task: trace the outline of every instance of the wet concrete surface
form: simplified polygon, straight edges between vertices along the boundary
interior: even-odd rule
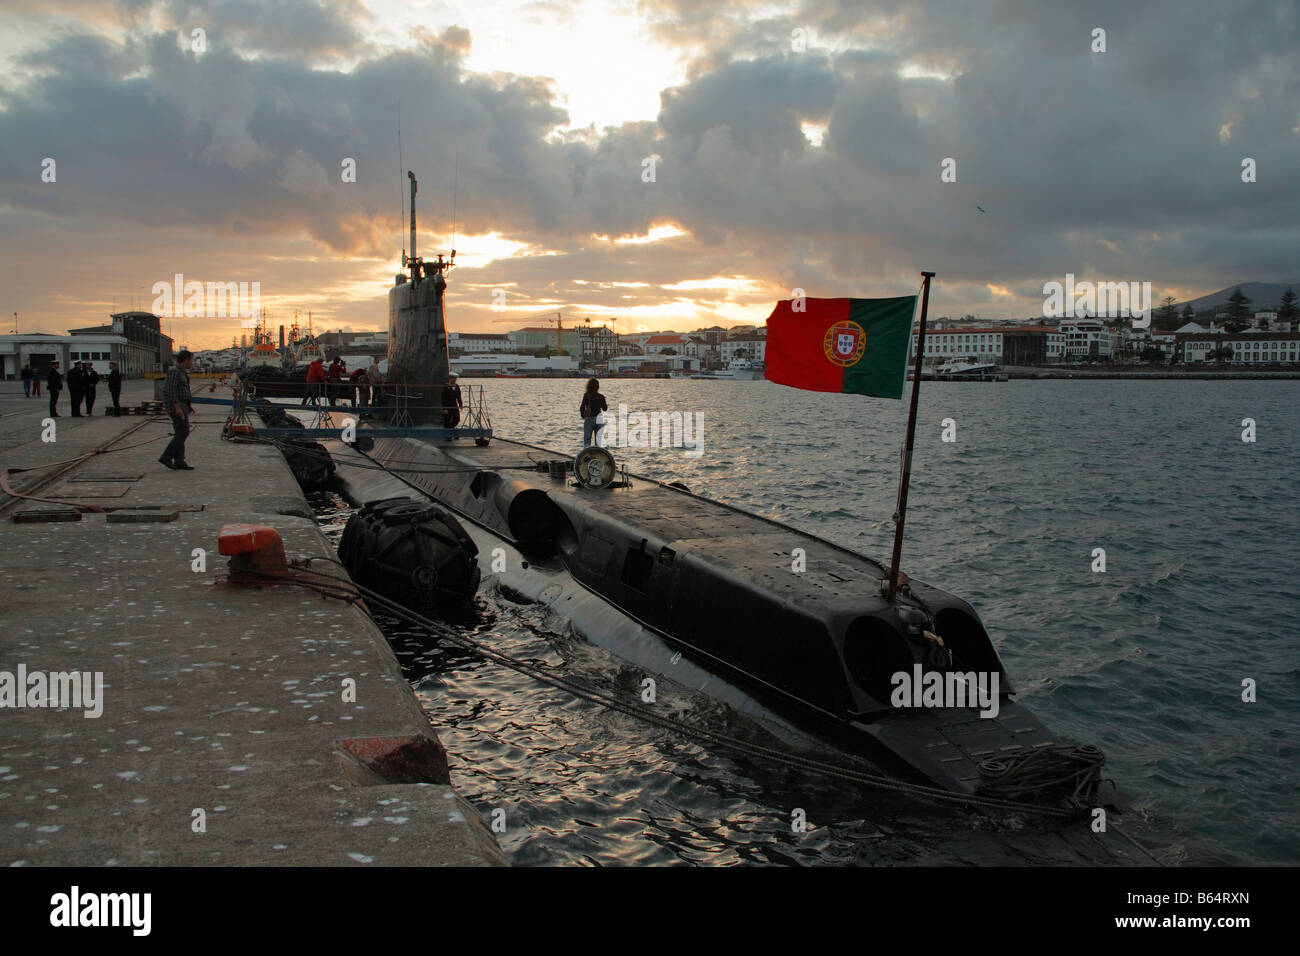
[[[220,439],[226,408],[198,405],[186,455],[194,471],[171,471],[156,461],[171,437],[169,419],[70,417],[65,391],[53,443],[41,441],[48,400],[24,397],[19,383],[0,383],[0,468],[29,468],[76,457],[121,436],[109,453],[97,455],[33,494],[59,495],[124,516],[176,515],[175,520],[108,521],[108,513],[85,512],[77,522],[14,523],[13,514],[59,507],[1,496],[0,561],[0,865],[497,865],[505,859],[477,813],[445,783],[396,782],[388,760],[367,764],[355,755],[400,752],[412,740],[437,740],[383,636],[362,608],[292,585],[248,587],[227,583],[227,559],[217,553],[219,530],[228,523],[267,524],[280,531],[289,560],[311,557],[324,569],[334,557],[278,450]],[[36,701],[30,674],[87,674],[80,707],[15,706]],[[152,382],[127,382],[122,404],[153,399]],[[10,486],[21,492],[52,472],[47,468],[10,476]],[[28,687],[15,687],[20,665],[28,676]]]

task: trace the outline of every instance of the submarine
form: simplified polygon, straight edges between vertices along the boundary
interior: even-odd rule
[[[411,180],[411,251],[389,292],[389,370],[376,414],[360,424],[354,441],[328,443],[344,490],[357,503],[405,497],[446,510],[472,541],[465,551],[478,565],[473,581],[546,606],[577,634],[659,674],[706,674],[717,680],[705,693],[734,688],[809,736],[910,780],[953,793],[1084,810],[1097,804],[1104,756],[1098,749],[1060,738],[1015,699],[1015,688],[976,609],[953,594],[901,574],[890,584],[890,569],[879,561],[798,529],[619,466],[610,450],[594,445],[575,454],[499,437],[488,427],[437,430],[443,423],[442,393],[450,372],[445,315],[446,275],[455,258],[426,263],[416,255],[415,176]],[[961,702],[920,693],[923,677],[928,687],[968,692]],[[899,695],[900,685],[916,677],[916,694]],[[342,428],[348,413],[335,411],[331,423]]]

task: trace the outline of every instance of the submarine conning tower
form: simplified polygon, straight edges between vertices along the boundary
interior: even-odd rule
[[[447,262],[438,254],[436,261],[427,264],[417,255],[415,201],[417,182],[413,172],[408,172],[410,187],[410,255],[403,254],[403,268],[409,268],[409,273],[399,273],[389,295],[389,330],[388,371],[384,379],[390,390],[389,401],[393,408],[393,424],[442,425],[441,389],[447,383],[450,372],[444,306],[445,272],[453,263],[455,251]]]

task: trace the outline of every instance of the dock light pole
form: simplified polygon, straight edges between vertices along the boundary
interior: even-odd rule
[[[915,427],[918,409],[928,305],[928,299],[933,272],[922,272],[923,279],[922,298],[914,367],[914,379],[909,411],[896,509],[894,516],[896,526],[887,588],[886,599],[892,602],[895,598],[898,588],[898,580],[913,451]]]
[[[15,321],[14,326],[14,334],[17,335],[19,327],[18,326],[18,314],[16,311],[12,313],[14,317]]]

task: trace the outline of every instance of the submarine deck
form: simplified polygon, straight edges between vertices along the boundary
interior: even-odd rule
[[[578,510],[596,509],[631,526],[645,527],[659,542],[690,551],[797,603],[845,600],[856,605],[865,596],[877,596],[888,569],[878,562],[810,534],[640,474],[629,473],[630,487],[583,488],[569,475],[563,480],[550,478],[544,471],[518,473],[553,497],[563,496]],[[466,447],[454,442],[439,442],[434,447],[450,457],[482,469],[504,474],[551,460],[573,458],[540,446],[496,437],[488,447]],[[431,476],[408,473],[406,478],[416,484],[428,482]],[[805,550],[798,571],[794,571],[796,547]],[[430,481],[445,490],[445,482]]]

